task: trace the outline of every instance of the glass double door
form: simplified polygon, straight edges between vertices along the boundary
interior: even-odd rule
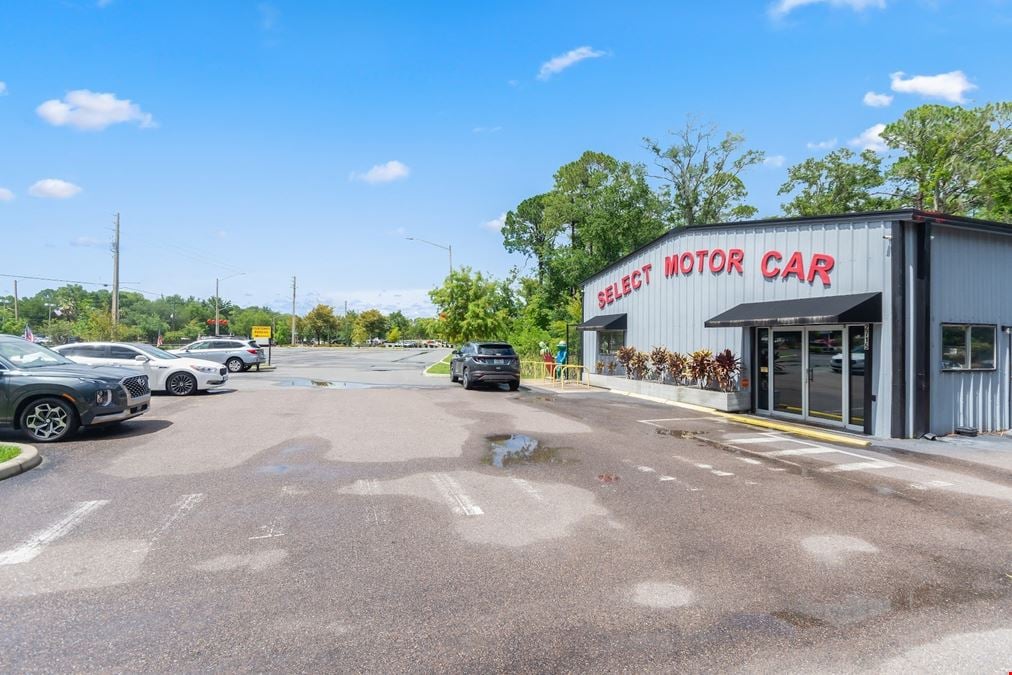
[[[762,412],[826,424],[863,429],[865,413],[864,361],[865,351],[865,326],[814,326],[794,328],[758,328],[756,361],[758,365],[757,409]]]

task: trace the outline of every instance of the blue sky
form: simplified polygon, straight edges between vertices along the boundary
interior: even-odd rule
[[[403,238],[413,236],[453,246],[454,262],[500,276],[524,260],[505,254],[493,223],[521,200],[549,188],[554,170],[589,149],[648,163],[642,136],[663,137],[689,114],[745,134],[750,146],[766,151],[771,160],[746,176],[752,199],[763,215],[777,215],[781,199],[775,195],[789,165],[825,151],[815,145],[874,144],[872,129],[925,102],[977,104],[1012,99],[1009,38],[1012,33],[1012,2],[1005,0],[797,0],[642,2],[372,3],[92,0],[28,0],[4,3],[0,24],[0,273],[109,282],[112,214],[122,213],[124,285],[158,293],[212,296],[215,278],[245,273],[222,282],[222,295],[238,303],[288,307],[290,276],[298,275],[300,312],[319,302],[428,314],[426,291],[441,282],[448,265],[446,251]],[[19,290],[28,295],[53,284],[22,280]],[[0,289],[10,294],[11,280],[0,277]]]

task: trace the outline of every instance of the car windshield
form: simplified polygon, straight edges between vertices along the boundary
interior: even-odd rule
[[[16,340],[0,341],[0,355],[17,367],[25,369],[59,365],[73,364],[74,362],[54,351],[47,348],[27,341]]]
[[[177,359],[182,357],[175,355],[153,346],[145,344],[132,344],[131,346],[149,356],[153,358],[162,359]]]
[[[514,356],[515,353],[511,345],[507,344],[482,344],[478,346],[478,355],[504,356]]]

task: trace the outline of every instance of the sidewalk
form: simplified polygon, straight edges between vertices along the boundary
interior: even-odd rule
[[[923,439],[896,439],[874,438],[872,448],[903,454],[969,468],[979,468],[1004,474],[1006,478],[1012,480],[1012,435],[989,434],[972,437],[953,435],[938,438],[934,441]]]

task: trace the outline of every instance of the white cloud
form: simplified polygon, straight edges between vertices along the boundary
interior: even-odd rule
[[[894,98],[892,95],[886,94],[880,94],[869,90],[863,97],[863,102],[866,106],[873,107],[888,107],[893,102]]]
[[[336,314],[342,314],[346,300],[349,310],[359,312],[375,308],[386,314],[395,311],[402,311],[408,318],[425,317],[433,317],[438,314],[428,295],[430,289],[358,289],[356,290],[330,290],[317,294],[311,294],[310,298],[300,298],[297,309],[302,315],[319,303],[330,305],[334,308]],[[446,267],[440,265],[438,256],[431,262],[436,274],[446,274]],[[278,299],[273,305],[280,309],[287,307],[290,312],[290,297],[287,306],[284,300]],[[434,279],[434,283],[442,283],[442,278]]]
[[[605,52],[595,50],[588,46],[581,46],[562,55],[554,57],[548,61],[541,65],[537,78],[540,80],[547,80],[553,75],[557,74],[581,61],[592,58],[597,58],[605,55]]]
[[[5,82],[1,81],[0,82],[0,96],[8,94],[7,93],[7,86]]]
[[[778,168],[783,167],[786,162],[786,157],[783,155],[773,155],[766,157],[763,161],[764,165],[769,167]]]
[[[46,101],[35,110],[42,119],[55,126],[72,126],[83,130],[98,131],[114,124],[134,122],[145,128],[156,126],[152,116],[142,110],[137,104],[125,99],[118,99],[115,94],[93,92],[89,90],[75,90],[67,93],[62,101],[54,99]]]
[[[507,215],[504,211],[501,215],[494,219],[485,222],[480,225],[483,228],[497,233],[500,232],[505,224],[506,216]]]
[[[5,202],[12,201],[14,198],[14,194],[11,190],[4,188],[0,187],[0,201]]]
[[[100,247],[105,246],[107,242],[100,241],[92,237],[85,236],[81,236],[71,240],[71,245],[77,247]]]
[[[410,170],[408,166],[397,160],[392,160],[382,164],[374,166],[364,173],[354,172],[350,175],[350,179],[361,181],[372,184],[386,183],[405,178],[410,174]]]
[[[100,8],[104,8],[112,4],[113,0],[97,0],[96,5]]]
[[[74,196],[82,191],[82,188],[72,183],[58,179],[50,178],[38,181],[29,188],[29,193],[33,196],[41,198],[66,199]]]
[[[867,129],[858,136],[849,141],[850,145],[857,147],[861,150],[872,150],[876,152],[884,152],[889,149],[881,137],[881,133],[885,130],[886,124],[878,123]]]
[[[836,137],[822,141],[810,142],[806,142],[806,147],[811,150],[830,150],[836,147],[838,140]]]
[[[782,18],[794,10],[808,5],[825,4],[839,8],[849,8],[855,11],[862,11],[869,8],[885,9],[887,0],[778,0],[769,7],[769,14],[775,18]]]
[[[257,7],[260,17],[260,23],[262,30],[269,32],[273,30],[277,25],[280,13],[276,7],[266,2],[260,2]]]
[[[966,103],[965,93],[979,88],[971,82],[961,70],[951,72],[928,76],[920,75],[904,79],[905,73],[899,72],[890,74],[892,90],[901,93],[913,93],[929,98],[938,98],[954,103]]]
[[[502,130],[502,126],[494,126],[492,127],[475,127],[472,129],[472,133],[477,134],[488,134],[497,133]]]

